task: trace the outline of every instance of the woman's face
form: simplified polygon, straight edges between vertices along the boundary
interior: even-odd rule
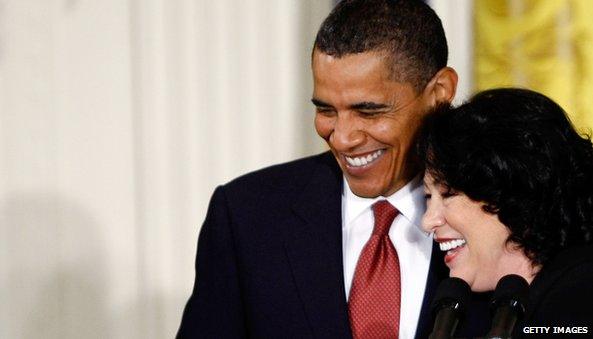
[[[513,273],[519,274],[526,269],[525,264],[529,262],[522,252],[514,246],[506,242],[510,232],[507,227],[500,222],[497,215],[488,213],[482,209],[483,203],[477,202],[470,199],[463,193],[450,191],[447,186],[441,183],[436,183],[431,175],[427,172],[424,178],[424,185],[427,201],[427,209],[422,220],[422,225],[425,231],[434,233],[434,238],[439,244],[441,250],[446,252],[444,261],[450,270],[450,276],[460,278],[466,281],[473,291],[485,291],[494,290],[499,279],[505,275]]]

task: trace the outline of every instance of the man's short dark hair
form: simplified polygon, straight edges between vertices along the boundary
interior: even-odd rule
[[[350,54],[369,52],[382,52],[386,55],[389,68],[392,73],[394,80],[409,83],[418,91],[422,90],[428,82],[439,70],[447,65],[448,50],[445,34],[440,20],[436,14],[430,7],[420,0],[343,0],[334,9],[322,24],[315,41],[314,50],[337,57],[341,57]]]
[[[561,249],[593,243],[593,147],[589,138],[579,135],[561,107],[546,96],[530,90],[512,89],[493,89],[479,93],[461,106],[451,109],[444,108],[427,117],[419,138],[417,153],[435,180],[450,189],[450,193],[459,192],[466,194],[472,200],[484,203],[483,209],[487,212],[497,214],[499,219],[510,231],[509,241],[520,246],[533,263],[546,265]]]

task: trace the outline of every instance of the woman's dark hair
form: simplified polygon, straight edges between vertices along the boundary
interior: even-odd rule
[[[457,108],[443,107],[427,118],[419,136],[417,152],[426,169],[440,183],[452,190],[465,193],[470,199],[484,203],[484,211],[497,214],[500,220],[510,231],[509,241],[518,244],[533,263],[544,265],[563,248],[592,243],[593,233],[593,148],[589,137],[582,137],[577,133],[561,107],[546,96],[531,90],[508,88],[481,92]]]

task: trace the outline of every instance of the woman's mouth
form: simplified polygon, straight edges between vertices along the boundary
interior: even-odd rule
[[[449,240],[441,239],[443,240],[438,239],[440,250],[446,252],[444,259],[446,264],[452,261],[457,255],[461,249],[465,247],[466,241],[465,239],[453,239]]]

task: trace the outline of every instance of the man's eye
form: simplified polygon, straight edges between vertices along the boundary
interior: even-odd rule
[[[378,116],[381,112],[375,111],[359,111],[359,114],[364,117],[374,117]]]
[[[424,198],[425,196],[425,200],[427,200],[431,199],[431,194],[429,193],[425,193]]]
[[[334,110],[330,108],[318,108],[320,107],[316,108],[316,113],[318,114],[327,115],[331,115],[335,114],[335,110]]]

